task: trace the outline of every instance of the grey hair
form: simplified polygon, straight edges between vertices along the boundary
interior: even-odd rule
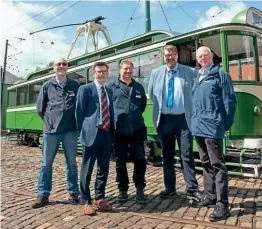
[[[206,51],[210,54],[212,55],[212,53],[210,49],[206,46],[202,46],[199,48],[198,49],[196,52],[196,56],[197,60],[198,58],[201,54],[202,51]]]

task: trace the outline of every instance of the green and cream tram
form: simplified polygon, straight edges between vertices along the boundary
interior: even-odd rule
[[[182,34],[163,31],[152,31],[90,53],[68,60],[69,65],[68,76],[83,84],[93,81],[92,70],[92,64],[96,61],[103,61],[108,63],[110,69],[109,82],[118,77],[119,62],[123,59],[129,59],[135,64],[134,78],[147,89],[151,70],[164,64],[163,59],[163,47],[167,44],[177,45],[179,52],[179,62],[186,65],[197,68],[196,53],[197,48],[203,45],[207,46],[212,50],[214,57],[214,62],[230,73],[232,78],[237,99],[237,108],[235,116],[235,122],[230,130],[229,135],[225,140],[225,152],[230,173],[240,175],[258,177],[262,169],[262,52],[262,12],[254,8],[249,8],[235,16],[232,23],[222,24]],[[25,144],[39,144],[43,127],[43,123],[36,112],[36,101],[42,84],[53,76],[53,68],[48,68],[29,74],[25,81],[8,88],[7,127],[10,131],[10,136]],[[158,137],[152,123],[152,103],[149,99],[144,116],[148,132],[148,138],[146,144],[146,149],[148,162],[156,165],[161,162],[161,149]],[[195,163],[200,170],[197,148],[193,147],[196,152]]]

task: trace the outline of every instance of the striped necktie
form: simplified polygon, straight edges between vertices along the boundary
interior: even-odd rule
[[[102,90],[101,97],[102,114],[102,123],[103,124],[99,125],[99,128],[104,130],[107,131],[110,127],[110,116],[109,109],[108,105],[106,92],[104,86],[102,86],[101,89]]]

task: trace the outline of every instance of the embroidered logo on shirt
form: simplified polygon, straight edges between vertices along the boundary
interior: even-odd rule
[[[141,95],[140,94],[136,94],[136,98],[141,98]]]

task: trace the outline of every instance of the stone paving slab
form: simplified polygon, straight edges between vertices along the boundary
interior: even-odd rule
[[[231,206],[231,216],[226,220],[215,223],[211,223],[207,218],[213,209],[202,208],[200,209],[190,207],[190,203],[185,194],[185,183],[181,173],[177,170],[177,189],[178,195],[168,199],[163,199],[159,198],[158,193],[163,189],[162,168],[149,166],[148,165],[146,174],[147,184],[145,192],[148,196],[148,200],[146,204],[142,205],[135,202],[135,188],[133,184],[130,184],[129,193],[129,199],[126,203],[120,204],[117,201],[118,192],[115,180],[115,163],[111,162],[108,182],[107,187],[107,200],[112,204],[114,208],[112,212],[100,212],[95,216],[91,217],[83,214],[80,205],[74,205],[67,200],[64,156],[63,153],[58,153],[54,163],[53,176],[53,187],[49,205],[39,209],[32,209],[31,205],[36,197],[37,193],[37,178],[39,174],[41,155],[40,149],[36,147],[29,147],[18,145],[13,142],[9,142],[2,138],[1,143],[1,214],[0,216],[1,228],[35,228],[40,229],[69,228],[78,229],[83,228],[94,229],[117,228],[115,229],[129,228],[140,229],[138,228],[149,229],[153,228],[160,229],[172,228],[175,229],[219,229],[223,228],[228,229],[262,228],[262,180],[260,179],[231,177],[229,183],[230,187],[229,198]],[[132,180],[133,164],[129,162],[128,167],[129,176]],[[203,190],[202,176],[198,173],[197,178],[200,186],[200,190]],[[96,171],[94,171],[91,183],[91,193],[94,192],[94,175]],[[77,156],[78,168],[80,168],[81,163],[81,156]]]

